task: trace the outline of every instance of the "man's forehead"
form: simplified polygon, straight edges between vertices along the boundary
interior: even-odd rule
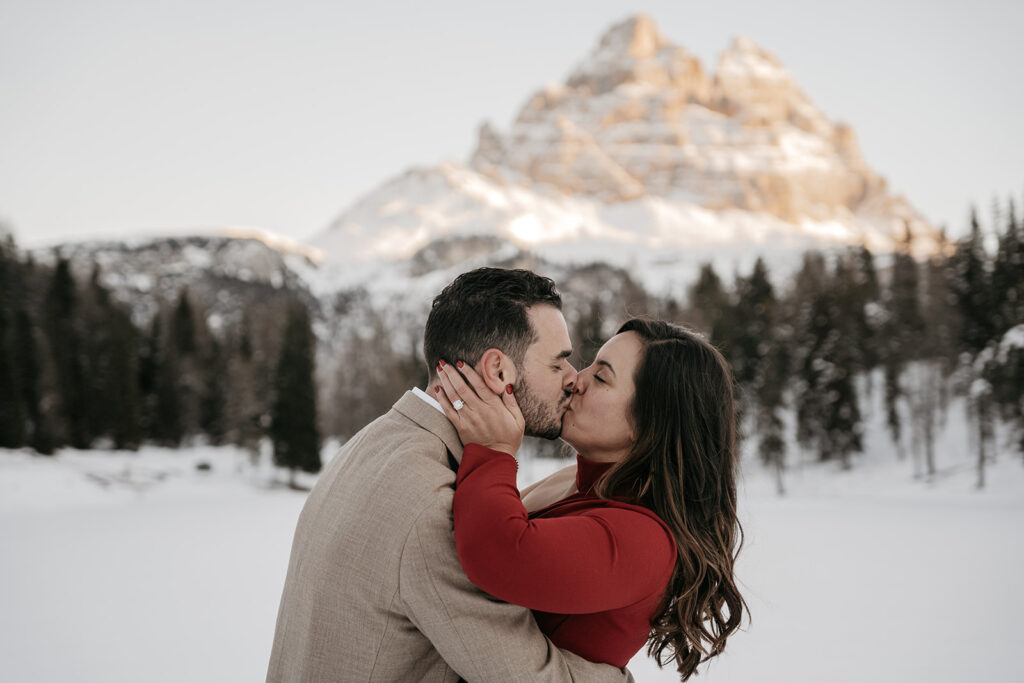
[[[544,304],[538,304],[528,308],[527,312],[536,337],[530,348],[543,352],[550,352],[555,355],[571,348],[571,342],[564,317],[561,311],[553,306]]]

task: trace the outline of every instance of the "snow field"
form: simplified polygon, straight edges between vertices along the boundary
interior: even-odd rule
[[[251,471],[245,453],[201,447],[177,452],[148,448],[139,454],[65,451],[53,459],[0,451],[0,679],[17,683],[177,681],[252,681],[264,678],[294,527],[305,495],[265,483],[273,476],[267,466]],[[943,682],[1024,680],[1024,662],[1017,656],[1024,591],[1018,568],[1024,560],[1024,463],[1005,454],[989,468],[987,490],[976,491],[967,453],[958,453],[953,439],[940,454],[940,466],[950,473],[929,485],[910,477],[911,463],[886,456],[866,459],[848,474],[820,465],[795,466],[787,476],[788,496],[777,498],[770,474],[748,462],[740,501],[747,539],[736,570],[754,622],[730,640],[726,653],[700,672],[703,682]],[[640,654],[630,666],[639,683],[658,683],[679,680]],[[565,465],[563,461],[524,460],[523,484]],[[195,470],[200,460],[212,464],[209,473]]]

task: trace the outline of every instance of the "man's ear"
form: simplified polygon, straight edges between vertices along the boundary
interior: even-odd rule
[[[515,385],[518,379],[511,359],[498,349],[492,348],[484,352],[475,368],[487,386],[496,394],[501,394],[504,390],[506,385],[511,384]]]

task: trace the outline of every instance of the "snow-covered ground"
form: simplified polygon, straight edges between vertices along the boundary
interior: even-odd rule
[[[213,681],[222,683],[263,680],[294,527],[305,494],[267,483],[274,476],[267,466],[253,470],[243,452],[200,447],[176,452],[148,447],[138,454],[66,451],[53,458],[0,450],[0,680],[15,683]],[[910,461],[897,461],[880,430],[869,428],[867,450],[850,473],[812,464],[793,467],[787,476],[788,496],[777,497],[772,478],[755,463],[746,464],[741,503],[747,540],[737,570],[754,620],[697,679],[707,682],[943,682],[1024,680],[1024,661],[1017,650],[1023,635],[1024,585],[1019,576],[1024,559],[1024,462],[1004,453],[989,467],[986,490],[977,491],[962,425],[952,418],[941,443],[939,466],[947,473],[929,485],[912,477]],[[677,681],[641,655],[630,665],[639,683]],[[524,479],[534,479],[565,463],[527,459],[521,468]],[[198,462],[210,463],[210,471],[197,470]]]

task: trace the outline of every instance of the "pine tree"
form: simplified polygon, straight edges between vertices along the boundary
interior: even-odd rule
[[[902,422],[900,403],[906,399],[906,390],[903,384],[903,377],[907,364],[919,358],[918,349],[925,330],[920,307],[919,267],[913,256],[912,236],[908,225],[905,236],[894,258],[890,281],[884,295],[885,321],[882,328],[881,358],[884,370],[887,423],[893,443],[897,446],[898,457],[903,458]]]
[[[952,258],[953,277],[951,281],[952,294],[961,316],[960,349],[974,356],[982,350],[994,338],[993,321],[995,317],[992,310],[991,289],[981,231],[976,212],[972,207],[970,222],[970,234],[958,242]]]
[[[742,324],[736,326],[732,341],[733,353],[733,368],[736,380],[742,386],[753,389],[765,356],[770,348],[775,312],[775,298],[772,286],[768,278],[766,265],[762,259],[758,258],[749,277],[736,279],[736,302],[733,314]]]
[[[207,436],[212,444],[218,445],[224,442],[226,432],[225,399],[225,391],[228,390],[222,372],[225,360],[221,345],[214,339],[210,339],[203,364],[204,385],[201,397],[200,412],[200,428]]]
[[[210,383],[219,371],[213,339],[206,322],[206,312],[201,302],[193,298],[187,289],[182,289],[171,313],[166,338],[163,343],[162,361],[164,365],[170,365],[174,371],[174,378],[167,377],[173,384],[177,396],[178,418],[182,438],[192,437],[204,431],[207,425],[216,431],[218,437],[223,434],[222,411],[223,396],[217,396],[218,388],[210,388]]]
[[[150,400],[148,429],[151,436],[156,442],[171,446],[178,446],[184,436],[181,401],[178,384],[178,356],[162,321],[165,314],[162,312],[157,314],[152,326],[148,355],[142,381],[152,381],[152,395]]]
[[[319,435],[316,408],[316,389],[314,381],[314,339],[308,312],[303,304],[297,303],[290,306],[275,377],[275,395],[271,416],[270,435],[273,443],[275,464],[290,469],[290,486],[295,486],[295,474],[298,469],[308,472],[318,472],[321,468]]]
[[[846,257],[839,257],[836,262],[829,293],[830,334],[827,338],[822,357],[829,365],[824,373],[826,405],[826,433],[828,454],[839,457],[843,467],[847,469],[851,468],[850,453],[862,450],[861,434],[862,430],[860,409],[854,380],[860,361],[856,331],[858,327],[858,316],[863,312],[863,305],[857,296],[858,288],[853,266]]]
[[[842,317],[842,301],[854,281],[848,266],[842,259],[837,261],[835,275],[828,274],[822,254],[812,252],[805,254],[802,268],[796,279],[797,300],[794,404],[797,412],[797,439],[803,447],[816,449],[820,460],[838,458],[844,468],[851,467],[850,454],[862,448],[860,414],[854,382],[855,353],[852,347],[852,336],[848,331],[851,321]]]
[[[1024,321],[1024,221],[1018,222],[1012,197],[1008,202],[1005,223],[1005,230],[1000,236],[992,273],[992,289],[995,320],[994,334],[998,337],[1016,324]]]
[[[160,326],[160,316],[159,311],[150,322],[149,332],[144,332],[138,348],[138,390],[141,401],[141,422],[144,438],[155,438],[157,416],[156,403],[157,367],[159,352]]]
[[[938,416],[944,414],[948,401],[948,378],[955,368],[957,352],[958,319],[956,310],[948,304],[951,296],[948,288],[947,259],[948,246],[944,232],[940,232],[938,249],[923,265],[921,291],[922,295],[920,309],[925,332],[917,339],[912,341],[920,361],[911,381],[910,403],[913,422],[923,451],[925,476],[930,479],[936,475],[935,450],[935,436]]]
[[[827,281],[824,258],[819,252],[808,252],[803,255],[802,267],[795,277],[792,300],[794,327],[794,403],[797,421],[797,441],[804,448],[812,448],[822,442],[825,429],[824,402],[822,375],[823,365],[820,358],[829,330],[828,302],[825,297]]]
[[[22,446],[26,440],[25,428],[26,412],[17,364],[16,349],[17,345],[14,319],[14,309],[17,292],[14,291],[21,276],[16,250],[13,240],[5,240],[0,243],[0,447],[15,448]]]
[[[781,414],[783,403],[783,394],[789,371],[789,361],[784,332],[780,329],[778,303],[764,261],[758,258],[749,277],[737,279],[735,318],[743,323],[737,326],[735,338],[735,363],[736,377],[742,388],[744,412],[752,416],[752,425],[759,440],[758,451],[764,463],[774,469],[778,494],[784,494],[785,444]]]
[[[89,380],[89,405],[87,411],[88,429],[91,439],[102,438],[108,440],[117,448],[137,448],[142,439],[142,411],[138,372],[138,335],[128,313],[111,296],[100,280],[100,272],[97,266],[93,271],[89,285],[81,298],[80,315],[89,334],[83,338],[84,362]]]
[[[593,296],[585,307],[585,312],[579,317],[575,326],[574,342],[574,348],[580,359],[581,367],[585,367],[591,363],[605,340],[603,330],[603,314],[599,297]]]
[[[23,308],[16,311],[15,323],[14,346],[15,361],[20,380],[22,399],[26,414],[28,432],[26,436],[29,445],[41,453],[52,453],[53,446],[48,441],[49,437],[45,430],[40,403],[40,374],[35,327],[28,312]]]
[[[1016,447],[1020,454],[1024,457],[1024,321],[1006,332],[998,346],[985,378],[992,387],[992,398],[997,404],[1002,417],[1011,425],[1016,434]]]
[[[183,289],[179,294],[178,300],[174,310],[171,325],[171,336],[173,347],[179,356],[185,357],[194,354],[197,350],[197,332],[191,300],[187,289]]]
[[[110,355],[111,380],[108,384],[109,391],[107,398],[112,408],[109,423],[110,435],[116,448],[136,450],[143,440],[143,400],[139,378],[139,334],[127,312],[115,307],[108,311],[108,318],[111,330],[109,351]]]
[[[78,292],[67,259],[59,256],[48,293],[45,309],[48,344],[52,355],[58,389],[59,409],[57,430],[59,443],[69,443],[76,448],[86,448],[90,447],[88,381],[83,355],[83,343],[79,328]]]
[[[15,326],[8,311],[5,306],[0,305],[0,448],[18,448],[26,444],[26,414],[19,377],[15,365]]]
[[[1007,206],[1004,232],[1000,237],[998,250],[992,272],[992,281],[997,319],[996,329],[1000,339],[994,350],[994,357],[988,368],[985,378],[992,388],[992,398],[1003,419],[1012,425],[1017,432],[1017,448],[1024,456],[1024,220],[1017,219],[1015,206],[1011,198]]]
[[[857,368],[859,372],[869,373],[880,363],[879,332],[882,315],[880,305],[881,290],[873,255],[866,247],[860,246],[850,257],[853,262],[854,280],[849,303],[854,326],[852,331],[855,336],[855,348],[857,352]]]
[[[109,437],[118,407],[115,403],[119,397],[114,395],[113,386],[115,379],[113,344],[112,304],[108,293],[100,282],[100,271],[98,265],[94,264],[86,296],[81,297],[80,314],[84,322],[84,328],[89,333],[83,337],[84,358],[89,379],[89,392],[93,399],[89,401],[87,411],[88,429],[92,438]]]
[[[977,455],[979,489],[984,486],[984,466],[988,457],[987,450],[993,435],[993,387],[985,378],[990,369],[993,350],[996,317],[991,288],[991,279],[976,211],[972,208],[970,222],[970,234],[959,241],[951,260],[950,288],[959,313],[960,326],[959,347],[965,359],[963,381],[968,399],[967,414]]]
[[[225,437],[229,442],[247,450],[255,463],[259,453],[259,441],[263,434],[262,419],[264,407],[259,395],[257,376],[257,367],[250,328],[250,311],[246,309],[236,335],[228,344],[227,377],[228,390],[225,399]]]
[[[732,363],[733,320],[732,305],[729,294],[711,264],[703,264],[697,280],[688,293],[688,307],[690,311],[690,318],[698,329],[704,332],[710,341],[722,352],[726,359]]]

